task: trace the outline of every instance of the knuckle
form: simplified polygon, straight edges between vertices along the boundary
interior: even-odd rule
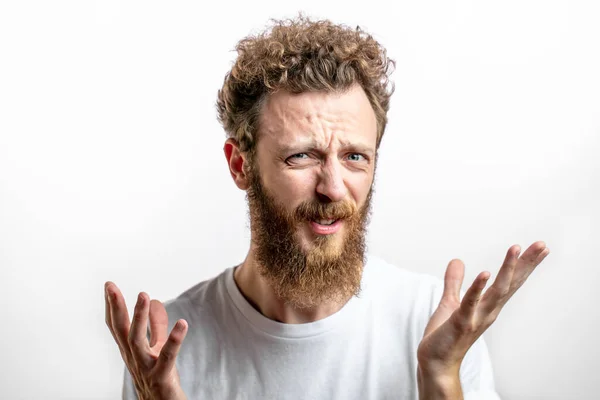
[[[509,297],[510,289],[511,288],[505,288],[498,292],[498,298],[499,302],[503,302]]]
[[[131,347],[136,347],[138,346],[140,342],[138,338],[133,333],[133,329],[128,336],[127,338],[127,342],[130,346]]]
[[[139,323],[143,321],[144,315],[141,309],[137,307],[134,310],[133,318],[132,318],[134,322]]]
[[[474,333],[477,329],[477,327],[475,323],[469,319],[462,317],[464,318],[454,318],[453,321],[456,330],[462,334],[469,334]]]
[[[161,358],[166,362],[170,362],[175,358],[175,354],[171,349],[166,346],[165,346],[160,354]]]
[[[489,293],[493,294],[494,298],[498,300],[501,300],[507,296],[509,292],[510,288],[504,287],[493,286],[488,289]]]
[[[171,348],[179,345],[182,341],[182,333],[175,328],[174,328],[170,335],[169,336],[167,342]]]
[[[474,324],[469,321],[461,321],[463,322],[459,323],[459,329],[462,334],[470,334],[474,332],[475,332],[476,328]]]
[[[453,326],[455,331],[461,332],[463,331],[464,319],[457,314],[453,314],[450,319],[451,325]]]
[[[133,352],[138,353],[143,349],[143,342],[140,338],[134,337],[129,337],[128,340],[129,347],[131,348]]]
[[[466,302],[467,306],[471,307],[471,308],[476,306],[477,305],[479,301],[479,297],[477,296],[469,296],[468,298],[467,296]]]
[[[465,324],[463,328],[463,331],[466,333],[471,334],[477,331],[477,327],[474,323],[468,322],[470,323]]]
[[[490,325],[496,321],[498,317],[499,313],[499,311],[497,310],[495,310],[489,314],[486,320],[486,322]]]

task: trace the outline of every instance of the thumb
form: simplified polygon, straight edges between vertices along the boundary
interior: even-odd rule
[[[444,280],[444,290],[440,304],[445,304],[457,308],[460,304],[460,291],[463,283],[465,267],[463,262],[459,259],[454,259],[449,262],[446,270]]]
[[[455,310],[460,306],[460,291],[464,275],[464,265],[461,260],[455,259],[450,261],[447,267],[444,279],[444,288],[440,303],[432,315],[425,329],[424,337],[437,329],[441,325],[447,321]]]

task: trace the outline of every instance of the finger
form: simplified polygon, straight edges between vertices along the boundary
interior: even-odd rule
[[[464,276],[464,263],[458,259],[453,259],[449,263],[445,273],[444,282],[444,289],[441,303],[442,302],[448,302],[457,306],[460,304],[460,291]]]
[[[511,283],[510,292],[509,290],[508,298],[510,298],[524,283],[535,269],[549,253],[549,251],[543,241],[538,241],[531,245],[520,258],[515,270]]]
[[[528,264],[537,265],[536,261],[540,254],[547,248],[545,242],[541,241],[537,241],[530,246],[523,254],[521,258],[524,262]]]
[[[535,263],[538,265],[543,261],[550,252],[549,248],[546,247],[546,248],[542,250],[536,259]]]
[[[496,297],[501,297],[508,293],[512,282],[515,269],[519,260],[519,255],[521,250],[520,246],[516,245],[510,247],[506,254],[505,259],[494,282],[490,288],[491,290],[493,287],[492,294]]]
[[[111,334],[115,340],[116,342],[116,338],[113,331],[112,324],[111,311],[111,307],[109,303],[109,297],[107,289],[108,285],[112,282],[106,282],[104,286],[105,311],[105,320],[106,324],[108,327]]]
[[[142,292],[138,295],[138,299],[135,306],[134,313],[128,337],[128,343],[138,367],[142,366],[147,367],[150,359],[148,350],[149,348],[146,333],[148,322],[148,315],[149,303],[147,294]]]
[[[177,321],[160,353],[156,364],[155,371],[157,378],[166,377],[175,366],[175,361],[182,343],[187,333],[187,323],[185,320],[181,319]]]
[[[153,347],[157,344],[162,347],[162,346],[167,339],[168,329],[168,316],[165,308],[161,302],[157,300],[152,300],[150,303],[150,346]]]
[[[470,321],[474,315],[480,300],[482,291],[485,287],[487,282],[490,277],[491,273],[484,271],[479,274],[475,279],[473,283],[466,292],[461,302],[460,309],[463,318],[465,318]]]
[[[110,309],[112,331],[124,357],[126,361],[131,358],[131,352],[127,340],[130,327],[129,317],[126,305],[123,297],[117,286],[112,282],[107,285],[107,292]]]

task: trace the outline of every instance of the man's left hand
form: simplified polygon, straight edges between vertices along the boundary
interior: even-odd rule
[[[461,363],[467,351],[471,346],[496,319],[504,305],[523,284],[533,271],[550,252],[543,241],[534,242],[519,258],[520,246],[516,245],[510,247],[503,264],[493,284],[481,295],[491,273],[485,271],[480,273],[460,301],[460,291],[464,276],[464,265],[461,260],[453,259],[448,265],[445,275],[443,294],[440,303],[427,325],[417,353],[419,365],[418,377],[420,386],[426,382],[450,386],[461,383],[457,382]],[[460,386],[456,388],[449,388],[449,392],[460,392]]]

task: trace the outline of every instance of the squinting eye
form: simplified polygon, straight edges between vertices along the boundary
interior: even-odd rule
[[[362,156],[363,159],[364,157],[360,154],[356,153],[352,153],[354,154],[349,155],[349,159],[352,161],[360,161]]]
[[[309,161],[310,157],[308,153],[298,153],[290,156],[285,160],[287,164],[303,164]],[[300,161],[304,162],[300,163]]]

